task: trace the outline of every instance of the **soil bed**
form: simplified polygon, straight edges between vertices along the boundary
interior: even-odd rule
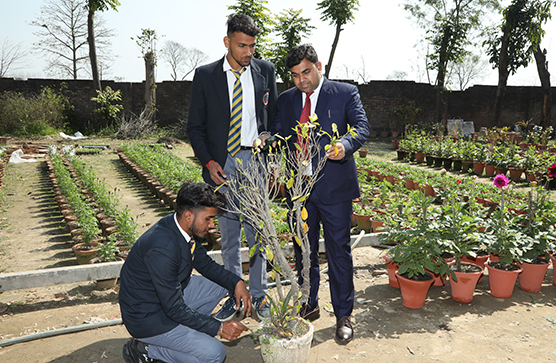
[[[415,311],[403,307],[399,289],[390,287],[381,248],[364,247],[354,249],[355,306],[352,316],[355,333],[354,341],[344,346],[338,345],[334,339],[336,321],[331,309],[327,275],[322,276],[320,290],[321,317],[314,322],[315,332],[309,362],[474,362],[479,361],[502,362],[554,362],[556,358],[553,353],[556,328],[556,288],[553,284],[553,266],[549,268],[540,293],[532,293],[516,288],[510,299],[496,299],[489,294],[488,273],[477,286],[472,304],[460,304],[451,299],[450,286],[431,287],[424,307]],[[62,216],[57,208],[43,162],[13,165],[6,168],[0,212],[0,272],[24,271],[78,264],[71,250],[71,235],[65,229]],[[5,292],[0,295],[0,340],[72,326],[120,318],[117,296],[117,287],[101,291],[94,283],[81,283]],[[0,362],[53,362],[57,363],[84,362],[122,363],[122,345],[130,338],[122,324],[20,343],[0,349]],[[139,224],[141,234],[170,211],[124,169],[114,151],[119,141],[92,138],[87,140],[87,145],[111,145],[96,155],[82,156],[112,188],[117,188],[123,205],[128,205]],[[261,362],[259,344],[249,332],[235,342],[225,342],[228,352],[226,363]],[[382,160],[395,160],[395,153],[390,144],[369,142],[365,146],[371,154],[378,151]],[[186,145],[174,145],[173,153],[192,163],[192,150]],[[42,145],[71,143],[52,138],[33,142]],[[242,322],[254,330],[259,323],[248,317]],[[19,140],[11,138],[10,143],[17,144]],[[328,267],[324,260],[320,269]]]

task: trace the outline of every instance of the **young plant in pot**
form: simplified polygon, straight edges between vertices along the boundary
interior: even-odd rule
[[[307,302],[310,290],[309,270],[310,266],[310,246],[308,236],[307,213],[305,203],[326,162],[326,158],[321,158],[319,140],[322,136],[318,131],[318,125],[314,119],[309,122],[300,124],[297,129],[298,135],[303,141],[299,150],[290,150],[286,147],[288,140],[277,136],[277,145],[268,147],[268,153],[264,154],[256,147],[249,163],[242,163],[236,160],[237,178],[227,183],[227,191],[232,195],[230,206],[232,212],[241,213],[244,221],[251,224],[257,231],[260,242],[250,252],[250,256],[259,250],[264,252],[273,266],[273,277],[276,282],[277,297],[268,295],[271,306],[271,318],[263,320],[255,333],[261,343],[261,353],[264,361],[273,361],[277,358],[289,354],[308,357],[313,331],[313,327],[311,323],[299,317],[299,311],[303,303]],[[274,224],[271,204],[276,195],[268,187],[273,171],[270,166],[284,161],[285,178],[288,197],[287,201],[289,220],[294,242],[301,247],[303,262],[303,284],[299,285],[297,276],[288,259],[288,251],[285,240],[281,240]],[[288,280],[292,283],[289,292],[285,293],[281,280]],[[306,173],[314,157],[318,160],[313,165],[313,173]],[[287,358],[282,360],[293,361]]]
[[[424,193],[418,192],[413,195],[415,204],[419,206],[420,214],[412,229],[402,223],[393,227],[385,227],[385,233],[380,235],[381,243],[399,242],[390,250],[392,263],[398,264],[397,276],[402,296],[403,305],[409,308],[419,308],[423,307],[429,287],[433,282],[433,275],[426,271],[447,275],[449,271],[445,260],[441,257],[442,253],[437,227],[429,211],[435,198],[425,196]]]
[[[504,196],[510,180],[504,175],[499,174],[494,178],[494,185],[501,190],[501,201],[498,207],[486,224],[486,229],[482,236],[482,242],[487,245],[490,253],[490,261],[486,264],[489,275],[489,282],[491,293],[494,297],[503,298],[510,298],[513,292],[514,286],[518,276],[523,271],[516,263],[521,263],[524,252],[523,247],[532,243],[533,239],[523,231],[522,217],[513,215],[506,210]]]
[[[443,196],[444,204],[438,214],[438,231],[441,242],[444,251],[449,253],[454,256],[454,262],[449,264],[450,271],[449,275],[450,281],[452,299],[459,302],[468,303],[472,301],[475,287],[483,272],[483,268],[475,264],[462,262],[462,257],[476,257],[476,251],[478,247],[476,232],[483,221],[481,208],[479,208],[475,199],[470,199],[466,202],[463,198],[457,195],[457,191],[451,188],[447,188]]]

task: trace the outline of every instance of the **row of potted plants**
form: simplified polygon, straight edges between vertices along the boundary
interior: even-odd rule
[[[91,167],[87,167],[83,159],[74,154],[73,149],[64,149],[64,155],[66,158],[66,166],[77,173],[81,185],[87,192],[92,194],[95,205],[101,208],[102,212],[97,213],[97,217],[105,234],[109,235],[122,252],[129,249],[137,239],[138,235],[138,225],[128,206],[121,208],[120,203],[121,198],[116,195],[116,188],[113,193],[109,189],[104,180],[100,180]]]
[[[509,169],[514,171],[513,181],[519,181],[523,173],[527,174],[528,182],[545,176],[547,168],[556,162],[556,154],[552,152],[539,150],[535,145],[522,150],[517,144],[507,143],[484,144],[467,138],[456,139],[447,137],[443,138],[431,137],[425,133],[414,132],[406,135],[404,139],[399,142],[398,153],[398,160],[407,158],[418,163],[425,163],[439,167],[443,166],[448,169],[461,170],[467,173],[472,167],[475,174],[482,175],[484,169],[486,177],[496,174],[505,174]],[[485,165],[490,165],[490,168],[485,168]]]
[[[501,195],[501,202],[488,217],[475,199],[466,198],[451,188],[445,191],[440,206],[433,205],[435,199],[422,193],[412,194],[413,204],[420,209],[416,219],[409,220],[403,215],[393,215],[390,224],[385,226],[380,237],[383,243],[396,243],[385,258],[388,262],[390,285],[400,287],[404,305],[411,308],[419,308],[423,306],[428,288],[437,280],[442,284],[445,278],[449,278],[453,299],[459,302],[471,302],[475,286],[483,271],[484,261],[490,254],[489,271],[489,282],[492,296],[509,299],[519,272],[521,289],[538,293],[549,264],[548,258],[555,249],[554,243],[556,239],[554,203],[549,201],[545,190],[539,187],[528,195],[526,213],[510,213],[505,202],[505,193],[509,181],[504,175],[497,175],[494,182]],[[410,301],[408,291],[422,280],[424,285],[417,302]],[[506,287],[502,287],[498,274],[499,270],[513,278]],[[534,278],[534,270],[541,270]]]
[[[161,145],[157,144],[150,144],[132,143],[120,147],[120,151],[134,163],[153,176],[157,181],[177,194],[182,184],[187,181],[198,182],[202,182],[201,171],[200,166],[188,163],[176,156]]]

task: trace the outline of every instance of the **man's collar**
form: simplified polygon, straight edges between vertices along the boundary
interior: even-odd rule
[[[177,217],[177,213],[174,213],[174,220],[180,232],[184,237],[188,243],[190,242],[191,238],[181,227],[178,222]]]

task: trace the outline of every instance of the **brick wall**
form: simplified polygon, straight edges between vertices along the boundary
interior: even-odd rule
[[[434,123],[436,99],[435,91],[432,85],[408,81],[373,81],[368,84],[359,86],[360,95],[371,124],[372,131],[393,131],[395,118],[389,113],[394,106],[405,105],[408,101],[414,101],[421,110],[417,117],[417,122]],[[97,115],[94,111],[96,104],[89,100],[96,95],[90,80],[64,80],[38,79],[18,80],[3,78],[0,81],[0,92],[11,90],[24,93],[38,93],[44,85],[59,89],[62,83],[66,86],[75,107],[75,114],[78,124],[89,122],[98,122]],[[469,121],[474,121],[476,129],[493,126],[491,122],[496,86],[475,86],[463,91],[446,92],[445,99],[447,103],[446,118],[459,118]],[[157,119],[160,126],[168,126],[188,117],[191,81],[166,81],[157,84]],[[542,104],[542,90],[538,87],[508,87],[499,126],[508,126],[532,118],[535,123],[540,124],[540,112]],[[103,87],[109,86],[113,89],[122,91],[124,111],[140,114],[143,105],[144,83],[102,81]],[[552,124],[555,125],[556,115],[556,88],[553,89]],[[282,92],[285,86],[278,84],[278,90]]]

